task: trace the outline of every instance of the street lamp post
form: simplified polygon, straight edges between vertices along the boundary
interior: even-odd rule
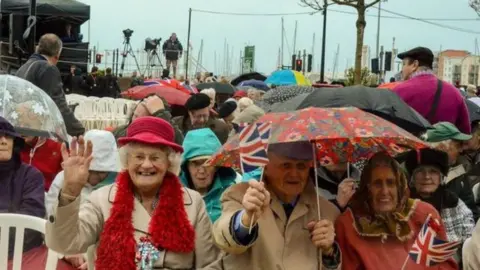
[[[320,82],[323,83],[325,82],[325,73],[324,75],[325,69],[325,64],[326,44],[326,37],[327,27],[326,29],[327,21],[327,9],[328,5],[327,0],[324,0],[323,13],[323,24],[322,43],[321,59],[320,78]]]

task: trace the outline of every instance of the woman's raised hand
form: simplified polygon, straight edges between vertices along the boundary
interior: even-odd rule
[[[63,161],[62,165],[64,170],[64,182],[62,192],[68,195],[76,197],[79,196],[83,188],[88,181],[90,164],[93,158],[92,153],[93,146],[90,140],[86,144],[84,138],[81,135],[78,139],[74,137],[71,143],[70,151],[68,151],[64,142],[61,149]]]

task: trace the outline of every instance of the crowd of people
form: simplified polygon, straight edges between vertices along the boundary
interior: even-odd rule
[[[93,246],[96,269],[346,269],[428,269],[410,257],[411,248],[424,229],[426,220],[431,219],[437,237],[444,241],[460,243],[455,257],[432,260],[430,269],[480,269],[480,225],[476,224],[480,216],[480,178],[475,171],[480,162],[480,125],[471,120],[461,90],[446,82],[439,80],[432,71],[433,55],[428,48],[416,48],[397,56],[403,61],[403,82],[392,90],[434,126],[425,133],[418,135],[432,147],[408,152],[400,157],[393,157],[383,151],[371,155],[362,166],[350,163],[324,165],[317,163],[309,141],[269,144],[267,153],[268,163],[261,173],[243,173],[226,166],[209,166],[207,161],[230,139],[238,133],[239,127],[254,123],[266,113],[260,104],[266,91],[256,89],[238,90],[222,104],[217,104],[215,89],[206,89],[191,95],[185,104],[186,115],[172,117],[168,103],[158,95],[150,95],[138,103],[129,122],[110,131],[84,129],[66,105],[59,73],[55,66],[61,51],[61,40],[53,34],[41,37],[37,51],[16,74],[41,88],[52,97],[63,115],[68,132],[73,138],[67,145],[51,139],[21,135],[5,118],[0,117],[0,179],[4,184],[0,206],[2,211],[39,217],[47,219],[45,236],[28,230],[23,241],[25,254],[44,245],[64,256],[63,261],[74,268],[87,269],[86,253]],[[13,255],[14,233],[10,233],[9,257]],[[94,87],[100,84],[96,77],[92,77]],[[461,245],[468,239],[469,243],[464,249]]]

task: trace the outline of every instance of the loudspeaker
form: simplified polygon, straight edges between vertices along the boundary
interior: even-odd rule
[[[313,60],[313,56],[312,54],[308,54],[307,59],[307,72],[311,72],[312,70]]]
[[[392,52],[388,51],[385,54],[385,70],[387,71],[391,71],[392,57]]]
[[[292,62],[291,67],[292,65],[291,69],[293,70],[296,70],[296,56],[294,53],[292,56]]]
[[[379,60],[378,58],[374,58],[372,59],[371,60],[371,72],[375,74],[379,74]]]

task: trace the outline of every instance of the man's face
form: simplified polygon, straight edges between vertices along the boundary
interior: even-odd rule
[[[449,161],[450,165],[452,165],[456,164],[457,161],[462,152],[463,152],[465,144],[464,142],[460,141],[451,140],[448,146],[448,150],[447,152],[449,157]]]
[[[201,128],[205,127],[207,122],[209,119],[210,112],[209,111],[209,107],[208,107],[201,109],[192,111],[188,111],[191,123],[194,128]]]
[[[177,37],[175,33],[174,32],[171,36],[171,40],[174,41],[178,40],[177,39]]]
[[[135,70],[132,74],[132,77],[137,77],[137,72]]]
[[[70,69],[70,73],[73,74],[74,74],[76,67],[75,66],[71,66]]]
[[[312,166],[312,161],[308,161],[291,159],[269,152],[268,154],[269,162],[265,168],[265,175],[268,181],[268,183],[273,192],[280,198],[290,198],[295,197],[302,193],[308,181],[310,169]]]
[[[402,70],[402,76],[403,80],[408,80],[413,73],[416,72],[419,66],[419,64],[417,60],[413,60],[410,58],[404,58],[402,61],[403,65]]]

